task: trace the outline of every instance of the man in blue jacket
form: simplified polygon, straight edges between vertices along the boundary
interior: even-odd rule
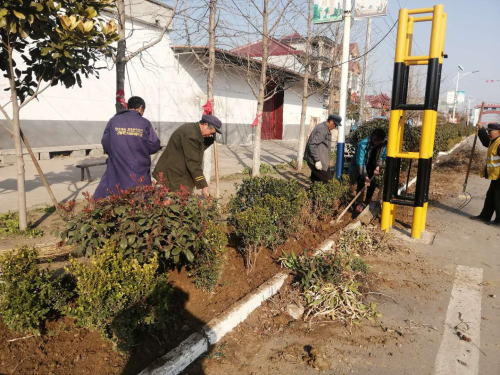
[[[350,173],[356,178],[357,184],[357,194],[366,184],[366,198],[365,203],[369,205],[376,187],[378,186],[373,179],[370,183],[370,179],[375,175],[379,175],[382,169],[386,156],[387,143],[385,130],[379,128],[374,130],[370,136],[361,140],[357,146],[355,156],[351,163]],[[363,193],[357,199],[356,213],[360,213],[363,209]]]
[[[127,103],[128,109],[117,114],[111,118],[106,127],[101,141],[104,151],[108,156],[106,170],[94,194],[95,199],[107,197],[111,193],[117,193],[116,186],[124,190],[137,186],[139,178],[144,178],[142,184],[151,184],[151,159],[150,155],[156,153],[160,148],[160,142],[150,122],[143,117],[146,105],[143,99],[137,96],[132,96]]]

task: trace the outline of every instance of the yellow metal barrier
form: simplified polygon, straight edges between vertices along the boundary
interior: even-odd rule
[[[411,234],[413,238],[420,238],[422,233],[425,229],[428,201],[428,197],[434,145],[441,72],[444,55],[444,47],[447,16],[442,5],[435,5],[435,7],[409,10],[404,8],[400,10],[395,56],[394,76],[388,140],[381,222],[381,228],[388,231],[395,222],[397,205],[413,206],[413,218]],[[427,80],[424,105],[407,104],[408,80],[410,67],[415,65],[428,65]],[[403,138],[406,115],[406,110],[420,110],[424,111],[420,143],[418,152],[411,150],[403,150]],[[415,196],[398,194],[401,159],[418,159],[418,167]],[[431,35],[428,56],[417,56],[411,55],[414,22],[431,22]],[[431,15],[418,17],[412,15],[431,13]]]

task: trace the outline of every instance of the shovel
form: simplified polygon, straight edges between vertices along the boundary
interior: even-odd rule
[[[463,194],[459,197],[464,197],[466,198],[470,194],[466,192],[466,189],[470,172],[471,167],[473,158],[474,157],[475,149],[476,144],[478,135],[477,130],[474,138],[470,156],[465,179],[463,186]],[[478,123],[479,124],[481,123],[484,107],[485,102],[482,102],[481,108],[479,116]]]

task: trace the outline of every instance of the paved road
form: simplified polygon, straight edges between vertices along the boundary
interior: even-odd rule
[[[82,193],[87,191],[93,194],[105,170],[105,166],[91,167],[91,174],[94,182],[80,181],[80,170],[74,166],[82,162],[91,162],[104,161],[107,157],[59,157],[39,162],[48,180],[58,201],[83,198]],[[236,146],[218,145],[220,175],[223,176],[242,172],[245,167],[252,167],[253,146]],[[287,141],[262,141],[261,162],[273,165],[287,163],[296,158],[296,152],[297,142]],[[16,169],[15,165],[0,167],[0,213],[17,210],[17,192]],[[40,205],[51,204],[50,199],[31,161],[25,162],[27,206],[31,207]],[[154,166],[160,155],[153,155],[152,161]]]

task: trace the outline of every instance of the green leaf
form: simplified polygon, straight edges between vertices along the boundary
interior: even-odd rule
[[[73,58],[71,54],[67,51],[64,51],[64,55],[69,58],[72,59]]]
[[[8,9],[6,9],[2,8],[1,10],[0,8],[0,17],[2,17],[8,14]]]
[[[45,47],[41,49],[41,54],[42,56],[46,56],[49,52],[54,51],[54,48],[50,47]]]
[[[184,253],[186,256],[186,257],[191,264],[194,260],[194,256],[192,252],[188,249],[187,248],[184,252]]]
[[[85,11],[85,14],[87,18],[93,18],[97,16],[97,11],[92,7],[87,7]]]
[[[19,12],[15,10],[13,10],[13,14],[19,19],[24,20],[26,18],[24,14]]]
[[[171,251],[172,256],[173,255],[174,256],[178,256],[180,254],[181,250],[181,248],[177,247],[175,248]]]
[[[128,238],[122,238],[120,242],[120,246],[122,249],[126,249],[128,244],[127,239]]]
[[[145,224],[147,220],[146,219],[142,219],[138,221],[138,225],[144,225]]]
[[[38,12],[42,12],[44,8],[43,4],[39,3],[31,2],[30,5],[31,7],[35,7]]]

